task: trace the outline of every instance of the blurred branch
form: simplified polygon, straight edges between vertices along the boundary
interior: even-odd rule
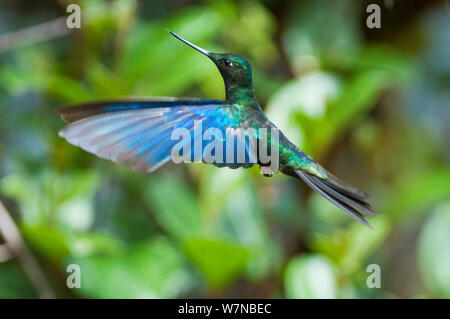
[[[0,245],[0,263],[5,262],[13,258],[14,256],[14,255],[11,251],[6,244],[2,244],[4,245]]]
[[[0,258],[6,255],[1,255],[7,250],[9,250],[9,254],[13,256],[17,256],[18,259],[29,278],[32,284],[39,293],[40,298],[54,298],[55,296],[49,285],[41,268],[27,247],[16,225],[1,201],[0,202],[0,231],[7,244],[0,246]]]
[[[66,25],[66,17],[62,17],[51,21],[25,28],[21,30],[0,35],[0,54],[8,51],[16,49],[20,47],[45,41],[67,34],[70,30]]]

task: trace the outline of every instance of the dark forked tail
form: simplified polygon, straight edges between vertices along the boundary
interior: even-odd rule
[[[331,174],[327,172],[328,178],[324,179],[301,170],[295,170],[296,174],[312,188],[324,197],[341,209],[350,216],[356,220],[364,224],[370,228],[372,227],[365,218],[363,214],[374,216],[376,215],[371,208],[368,195],[348,185]]]

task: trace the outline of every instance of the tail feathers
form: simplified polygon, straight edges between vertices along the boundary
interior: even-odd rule
[[[365,218],[363,214],[374,216],[376,215],[371,208],[368,195],[357,190],[330,174],[327,179],[323,179],[316,176],[300,170],[296,170],[297,175],[303,180],[312,188],[335,205],[340,208],[351,217],[369,227],[372,228],[372,227]]]

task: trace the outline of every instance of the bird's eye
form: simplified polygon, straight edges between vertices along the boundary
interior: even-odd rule
[[[232,66],[232,62],[229,60],[228,59],[224,60],[225,67],[226,66]]]

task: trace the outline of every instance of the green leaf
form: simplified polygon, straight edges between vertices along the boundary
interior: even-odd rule
[[[382,244],[392,229],[391,224],[382,216],[378,216],[370,221],[374,229],[370,229],[362,225],[355,223],[352,224],[350,228],[346,230],[345,235],[347,245],[342,253],[343,257],[340,264],[344,273],[346,274],[350,274],[361,271],[361,265],[363,265],[365,260]]]
[[[328,107],[326,115],[322,118],[320,122],[316,124],[316,128],[311,136],[311,147],[314,147],[313,153],[318,154],[325,152],[330,145],[349,125],[353,121],[358,117],[366,113],[374,106],[380,92],[385,87],[386,73],[379,71],[371,71],[360,72],[347,84],[335,101]]]
[[[306,69],[316,68],[321,65],[331,64],[340,67],[352,61],[360,44],[360,36],[358,28],[358,11],[356,6],[344,1],[320,0],[315,1],[301,2],[290,11],[287,30],[283,36],[283,46],[286,52],[294,72],[299,73]]]
[[[201,235],[201,220],[199,215],[199,211],[195,195],[185,183],[179,178],[169,174],[162,176],[156,176],[152,178],[146,187],[146,198],[150,204],[159,223],[170,235],[177,239],[182,239],[189,237]]]
[[[217,240],[200,238],[196,239],[192,238],[183,242],[183,248],[186,254],[187,258],[193,262],[203,274],[209,284],[215,288],[219,288],[228,284],[245,271],[251,253],[243,247],[229,242]]]
[[[336,138],[342,134],[354,120],[370,111],[374,106],[379,94],[384,87],[387,76],[385,72],[376,70],[358,72],[349,82],[344,84],[342,78],[332,73],[322,72],[313,72],[299,78],[283,86],[273,97],[269,102],[267,109],[268,115],[275,124],[280,127],[295,144],[301,146],[304,151],[314,154],[324,153]]]
[[[81,270],[81,294],[93,298],[175,298],[189,287],[189,277],[183,266],[183,259],[175,247],[171,245],[169,241],[163,238],[153,240],[132,246],[130,250],[118,255],[97,255],[84,258],[75,258],[68,261],[79,265]]]
[[[37,298],[38,296],[22,268],[21,264],[16,260],[13,260],[1,263],[0,264],[0,299]]]
[[[223,17],[215,10],[208,8],[193,7],[175,14],[168,19],[155,21],[149,24],[139,24],[130,33],[125,41],[123,51],[117,66],[117,73],[124,86],[129,87],[133,94],[160,95],[176,95],[205,77],[206,71],[214,67],[210,62],[199,54],[192,51],[192,49],[178,41],[168,34],[165,29],[165,26],[181,34],[192,42],[202,46],[204,40],[211,39],[223,23]],[[208,28],[203,27],[208,24]]]
[[[334,74],[326,72],[312,72],[287,83],[280,88],[272,97],[269,102],[266,111],[270,119],[288,136],[291,141],[297,145],[308,148],[308,136],[312,130],[318,130],[317,122],[326,115],[327,104],[330,100],[334,100],[340,92],[342,86],[341,79]],[[299,127],[299,117],[305,120],[300,121],[301,127]],[[307,125],[308,120],[312,123]]]
[[[240,243],[251,250],[252,254],[248,267],[248,275],[252,278],[262,277],[268,272],[275,262],[274,253],[274,247],[270,239],[259,199],[255,193],[255,185],[252,179],[251,170],[228,170],[210,166],[201,167],[202,175],[200,186],[200,201],[203,220],[204,231],[208,236],[216,238],[226,238]]]
[[[418,249],[418,261],[424,282],[429,290],[433,293],[435,297],[442,298],[450,298],[450,250],[448,246],[450,242],[450,201],[437,207],[433,213],[428,218],[420,235]]]
[[[354,63],[353,67],[359,70],[378,70],[388,72],[391,77],[386,80],[393,84],[400,82],[408,82],[415,78],[417,71],[415,65],[409,56],[401,53],[393,48],[386,45],[372,45],[363,48],[358,55],[358,56]]]
[[[95,92],[97,98],[119,98],[124,95],[130,94],[129,90],[125,89],[128,87],[120,77],[111,70],[105,66],[100,62],[96,62],[91,64],[87,72],[87,76],[94,92]]]
[[[94,232],[86,233],[82,233],[75,238],[74,238],[69,242],[70,250],[73,256],[78,257],[84,257],[102,254],[111,255],[118,255],[124,252],[125,248],[126,248],[123,242],[118,239],[110,234],[101,232],[99,229]]]
[[[384,241],[393,227],[386,216],[378,216],[369,220],[374,229],[370,229],[360,223],[356,223],[347,216],[327,202],[325,202],[326,206],[330,206],[330,214],[333,214],[332,219],[336,217],[345,219],[345,221],[351,224],[345,228],[338,228],[334,221],[325,231],[313,233],[308,240],[307,245],[313,250],[322,253],[332,260],[334,264],[339,265],[341,273],[348,276],[361,271],[361,266]],[[320,219],[318,222],[325,224],[326,220]]]
[[[285,271],[284,280],[285,293],[287,298],[337,298],[337,285],[336,272],[333,265],[331,263],[327,258],[317,254],[311,254],[309,255],[303,255],[290,260]]]
[[[24,235],[27,240],[33,247],[35,249],[49,260],[56,263],[60,262],[69,255],[69,247],[66,239],[64,235],[60,230],[43,225],[26,225],[21,229]]]
[[[450,194],[450,170],[444,167],[440,168],[438,167],[422,173],[415,174],[403,180],[395,187],[396,191],[391,194],[385,203],[385,214],[390,217],[396,220],[400,218],[404,218],[407,214],[410,218],[412,213],[416,213],[424,212],[424,210],[441,199],[448,197]]]
[[[50,168],[36,174],[10,174],[0,181],[0,189],[7,195],[17,200],[20,206],[20,211],[25,223],[32,224],[34,223],[41,224],[49,223],[58,217],[61,219],[61,213],[67,212],[69,206],[79,200],[84,202],[84,206],[89,208],[89,204],[84,201],[91,199],[98,187],[98,174],[92,170],[75,171],[62,173],[54,169]],[[90,212],[87,211],[86,217],[89,218]],[[66,208],[63,204],[67,204]],[[59,217],[56,213],[60,213]]]

